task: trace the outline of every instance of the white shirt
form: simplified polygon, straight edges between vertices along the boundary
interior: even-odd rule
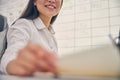
[[[9,28],[7,35],[7,39],[8,45],[7,43],[7,48],[1,60],[0,71],[6,73],[7,73],[6,71],[6,67],[9,62],[17,57],[18,51],[21,49],[30,41],[37,43],[45,47],[46,49],[51,50],[57,53],[57,45],[56,41],[54,37],[54,32],[52,28],[52,27],[49,29],[45,28],[47,27],[45,26],[40,18],[37,18],[33,20],[30,20],[24,19],[23,18],[18,20]]]

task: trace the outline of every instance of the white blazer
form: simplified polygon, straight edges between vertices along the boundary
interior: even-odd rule
[[[53,51],[57,53],[57,49],[58,50],[56,41],[54,37],[54,32],[52,28],[52,27],[48,29],[46,27],[40,18],[39,17],[33,20],[31,20],[23,19],[23,18],[16,21],[15,24],[12,25],[9,29],[7,35],[7,39],[8,45],[6,46],[8,46],[1,60],[0,69],[1,72],[6,73],[7,73],[6,71],[6,67],[9,62],[17,57],[18,51],[21,49],[30,41],[37,43],[43,46],[47,49]]]

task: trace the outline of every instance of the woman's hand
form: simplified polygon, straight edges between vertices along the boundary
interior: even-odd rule
[[[57,59],[56,55],[54,54],[56,53],[49,52],[49,51],[45,49],[41,46],[37,44],[32,43],[28,43],[25,47],[18,52],[18,55],[16,59],[11,61],[7,66],[7,71],[9,74],[22,76],[31,75],[35,72],[37,71],[44,72],[49,72],[56,73],[57,71],[55,63]]]

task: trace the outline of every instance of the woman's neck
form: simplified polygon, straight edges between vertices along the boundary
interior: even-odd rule
[[[51,19],[50,17],[47,17],[43,15],[38,16],[40,17],[46,27],[49,28]]]

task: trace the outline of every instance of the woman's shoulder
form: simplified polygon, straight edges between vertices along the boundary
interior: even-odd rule
[[[18,19],[9,27],[8,32],[10,31],[10,32],[14,30],[15,31],[25,31],[29,33],[32,31],[32,27],[31,23],[32,25],[32,20],[30,20],[23,18],[19,18],[21,19]]]
[[[21,24],[30,24],[32,20],[27,19],[23,18],[19,18],[21,19],[17,19],[12,25]]]
[[[30,29],[30,27],[32,27],[31,23],[32,25],[32,20],[27,19],[23,18],[19,18],[21,19],[17,19],[10,27],[11,28],[15,28],[19,29],[17,28],[22,29],[22,28],[25,29]]]
[[[11,35],[11,31],[12,33],[16,33],[18,36],[18,33],[27,34],[29,34],[30,36],[32,29],[31,20],[25,19],[26,18],[22,18],[18,19],[10,26],[8,30],[8,34]]]

